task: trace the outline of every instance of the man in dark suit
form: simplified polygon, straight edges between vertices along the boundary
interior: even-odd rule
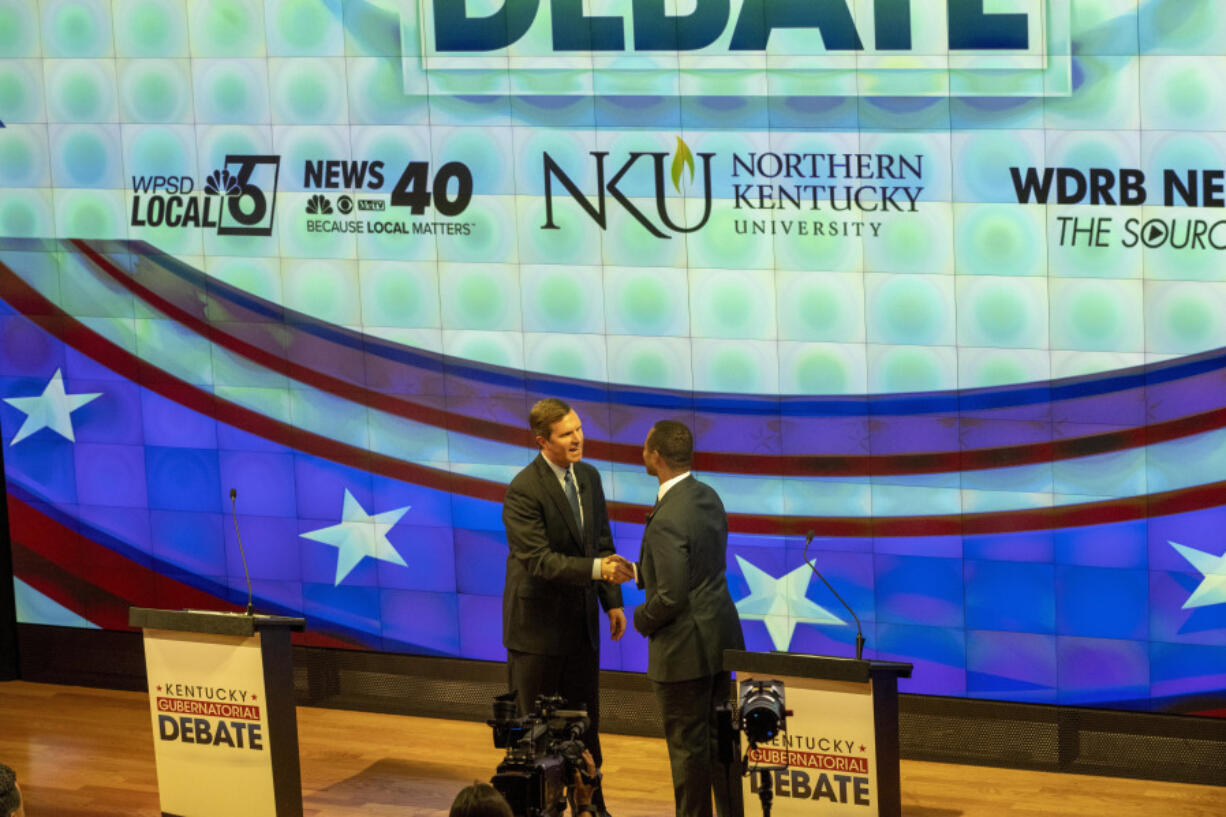
[[[633,577],[632,567],[615,553],[600,476],[597,469],[583,462],[583,436],[580,418],[563,400],[547,398],[533,405],[528,419],[541,453],[508,486],[502,515],[509,546],[503,602],[503,642],[508,652],[508,678],[523,713],[532,712],[537,695],[562,695],[570,706],[586,705],[591,725],[583,738],[598,767],[603,763],[599,739],[599,644],[597,599],[608,614],[612,639],[620,640],[626,629],[620,583]],[[599,812],[606,812],[599,789],[594,800]]]
[[[739,617],[726,583],[727,517],[717,492],[691,475],[693,435],[683,423],[662,420],[654,425],[645,440],[643,458],[648,472],[659,479],[656,505],[647,519],[637,571],[638,584],[645,589],[645,603],[634,610],[634,628],[649,639],[648,670],[664,722],[678,817],[711,817],[713,792],[718,817],[731,815],[731,783],[719,756],[715,715],[716,706],[730,699],[731,675],[722,669],[722,652],[727,649],[745,649]]]

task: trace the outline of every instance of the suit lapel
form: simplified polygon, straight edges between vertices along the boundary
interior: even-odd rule
[[[646,517],[645,526],[649,526],[652,520],[659,512],[664,505],[676,499],[682,491],[683,487],[687,485],[693,478],[691,475],[672,486],[669,490],[653,507]]]
[[[537,469],[538,475],[546,496],[552,500],[558,511],[565,520],[574,540],[578,545],[581,553],[585,550],[584,541],[578,522],[575,518],[570,505],[555,474],[550,466],[544,459],[543,455],[538,455]]]

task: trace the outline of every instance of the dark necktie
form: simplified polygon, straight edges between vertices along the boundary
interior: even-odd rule
[[[564,490],[577,524],[582,530],[582,522],[578,495],[575,484],[569,467],[564,476]]]

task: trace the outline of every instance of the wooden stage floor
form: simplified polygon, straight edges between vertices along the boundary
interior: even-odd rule
[[[0,761],[15,768],[25,794],[28,817],[155,817],[159,814],[148,703],[145,694],[17,682],[0,683]],[[446,814],[454,793],[475,779],[488,780],[500,758],[485,724],[302,707],[298,709],[305,814],[344,817],[436,817]],[[1085,817],[1219,817],[1226,814],[1225,788],[903,761],[901,783],[905,817]],[[611,735],[605,739],[607,801],[615,817],[669,817],[673,811],[666,751],[662,740]]]

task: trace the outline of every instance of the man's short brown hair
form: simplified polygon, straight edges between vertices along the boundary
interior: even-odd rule
[[[545,398],[536,402],[532,407],[529,414],[529,425],[535,436],[541,437],[547,440],[551,439],[551,430],[553,425],[565,417],[572,409],[567,403],[557,398]]]
[[[451,805],[449,817],[513,817],[513,811],[501,793],[489,783],[475,782],[460,791]]]
[[[687,470],[691,468],[693,455],[693,437],[689,428],[683,423],[672,420],[661,420],[654,424],[647,438],[646,445],[648,450],[658,452],[666,463],[673,469]]]
[[[0,764],[0,814],[4,817],[16,813],[21,804],[21,799],[14,770],[4,764]]]

